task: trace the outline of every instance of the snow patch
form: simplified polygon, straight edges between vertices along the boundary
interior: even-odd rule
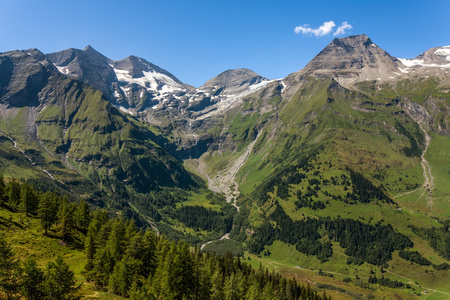
[[[436,54],[446,56],[446,60],[450,61],[450,46],[446,46],[436,50],[435,53]]]
[[[283,92],[287,86],[284,82],[285,81],[281,80],[280,81],[283,87],[281,91],[282,94]]]
[[[136,78],[134,78],[130,75],[128,70],[113,68],[117,78],[120,82],[133,83],[140,85],[150,91],[158,91],[164,93],[170,93],[182,90],[184,90],[184,87],[176,82],[168,76],[154,71],[143,71],[143,76]]]
[[[425,64],[423,59],[405,59],[399,58],[403,65],[407,66],[409,68],[414,66],[433,67],[446,68],[450,68],[450,63],[445,65],[431,64]],[[447,59],[449,58],[448,56]]]
[[[55,65],[55,66],[58,70],[60,72],[63,74],[68,74],[69,72],[68,68],[66,67],[62,67]]]
[[[122,106],[119,106],[113,105],[121,111],[131,115],[135,115],[136,114],[132,111]]]

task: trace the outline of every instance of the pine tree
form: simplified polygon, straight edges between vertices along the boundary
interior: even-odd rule
[[[4,239],[0,234],[0,296],[2,293],[7,296],[7,299],[11,297],[17,293],[19,288],[18,278],[19,268],[18,264],[14,257],[12,250],[10,246]]]
[[[44,298],[44,272],[37,265],[35,257],[31,256],[25,261],[23,266],[22,275],[21,288],[22,294],[26,299],[33,300],[39,300]]]
[[[126,237],[126,231],[124,222],[120,218],[116,218],[113,223],[111,229],[107,243],[106,247],[108,248],[110,252],[112,257],[116,262],[120,261],[125,251],[125,245],[127,244]]]
[[[176,293],[172,289],[173,284],[169,277],[173,263],[173,259],[176,253],[176,243],[166,243],[162,242],[160,246],[158,258],[158,265],[156,269],[153,277],[147,283],[147,288],[151,297],[158,299],[175,299]]]
[[[94,227],[90,225],[85,239],[85,249],[86,255],[88,260],[92,260],[94,258],[96,251],[96,247],[94,232]]]
[[[58,213],[57,216],[60,233],[62,237],[63,241],[67,241],[74,227],[73,214],[72,208],[67,198],[63,198],[59,207]]]
[[[188,244],[184,242],[178,244],[176,254],[173,260],[173,263],[169,277],[172,284],[172,289],[176,291],[177,294],[180,298],[185,297],[189,298],[193,293],[196,281],[194,269],[194,265]]]
[[[36,213],[36,211],[38,207],[38,199],[35,194],[32,187],[26,183],[21,184],[20,202],[21,208],[27,215]]]
[[[83,200],[77,205],[77,208],[75,212],[75,218],[77,226],[81,229],[85,231],[87,230],[90,222],[91,217],[90,214],[90,209],[88,204]]]
[[[3,175],[0,172],[0,206],[4,203],[6,198],[5,196],[6,188]]]
[[[70,270],[68,266],[60,256],[53,262],[49,262],[46,267],[45,274],[44,287],[47,299],[62,300],[69,299],[73,299],[75,292],[80,288],[75,285],[75,279],[73,271]]]
[[[136,278],[139,269],[141,268],[142,262],[136,259],[134,259],[126,255],[122,260],[115,265],[114,270],[109,279],[109,285],[112,292],[119,295],[126,297],[133,283],[133,279]]]
[[[236,300],[243,299],[243,278],[241,274],[239,273],[233,273],[225,280],[224,293],[224,299],[229,300]]]
[[[157,266],[157,238],[155,234],[149,229],[147,229],[142,239],[142,252],[140,257],[143,263],[142,267],[142,276],[147,277],[154,274]],[[136,255],[134,258],[138,258]]]
[[[38,216],[41,221],[42,226],[45,231],[45,235],[47,235],[48,231],[55,220],[53,213],[53,205],[52,196],[50,192],[48,192],[41,196],[38,207]]]
[[[6,193],[8,200],[9,204],[14,207],[17,207],[20,201],[20,195],[21,191],[20,184],[13,178],[6,186]]]
[[[93,266],[92,270],[88,274],[89,278],[92,280],[97,287],[104,287],[108,285],[109,281],[109,275],[113,272],[114,268],[116,262],[112,256],[109,248],[106,247],[98,250],[95,255],[93,262]]]
[[[137,282],[138,281],[134,281],[132,286],[128,293],[129,295],[129,299],[132,300],[146,300],[150,299],[147,293],[144,288],[140,287]]]

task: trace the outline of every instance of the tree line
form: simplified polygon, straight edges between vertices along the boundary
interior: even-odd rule
[[[155,234],[149,229],[142,231],[135,227],[133,222],[124,220],[120,218],[108,219],[106,214],[100,211],[94,211],[88,230],[85,245],[85,250],[88,261],[83,272],[87,280],[93,283],[96,288],[134,299],[260,299],[266,297],[270,299],[330,299],[325,295],[320,295],[308,286],[301,286],[293,279],[287,279],[262,267],[258,270],[254,270],[251,266],[241,261],[239,257],[234,257],[229,253],[223,256],[208,252],[203,254],[198,247],[193,248],[184,242],[174,242]]]
[[[79,299],[76,292],[80,288],[76,284],[74,274],[69,268],[62,258],[58,256],[54,261],[48,262],[45,268],[39,267],[35,257],[30,256],[22,263],[16,259],[14,254],[10,246],[0,234],[0,298],[5,299],[58,300]]]
[[[256,228],[255,233],[249,238],[248,245],[250,251],[254,253],[259,253],[264,250],[264,245],[270,245],[273,241],[278,240],[289,244],[296,245],[296,249],[303,253],[317,256],[320,260],[324,261],[333,254],[331,241],[339,242],[340,246],[345,249],[345,254],[349,256],[347,263],[351,263],[359,265],[365,262],[375,265],[383,265],[391,259],[394,250],[402,250],[406,248],[413,247],[412,241],[406,236],[396,231],[390,224],[384,225],[379,222],[373,225],[364,223],[358,220],[342,218],[306,218],[302,220],[294,221],[287,215],[279,204],[276,204],[276,208],[260,227]],[[273,222],[277,225],[273,226]]]
[[[325,293],[320,294],[309,286],[301,286],[293,279],[287,279],[262,267],[257,270],[229,253],[223,256],[213,253],[204,253],[197,247],[193,247],[183,241],[174,242],[147,229],[137,227],[133,220],[125,219],[122,214],[115,214],[113,219],[107,211],[98,209],[94,210],[84,201],[70,202],[67,197],[54,192],[35,190],[30,184],[12,179],[6,184],[0,174],[0,205],[9,209],[21,211],[30,217],[39,219],[43,234],[61,238],[67,244],[78,247],[85,252],[86,260],[82,273],[87,281],[92,283],[95,288],[135,300],[148,299],[331,299]],[[0,238],[0,294],[11,298],[40,299],[76,299],[77,288],[73,273],[60,257],[43,268],[38,267],[36,260],[31,256],[22,263],[15,260],[10,247]],[[194,216],[205,211],[188,209],[187,215]],[[230,226],[226,223],[218,223],[217,227]],[[223,219],[227,216],[217,213]]]
[[[69,241],[72,231],[77,228],[85,232],[90,222],[90,206],[83,200],[76,202],[71,202],[67,196],[62,196],[56,192],[36,190],[26,182],[20,182],[13,178],[6,184],[1,173],[0,175],[0,206],[5,205],[10,209],[21,211],[27,215],[39,218],[42,228],[47,236],[49,233],[50,229],[55,229],[62,237],[63,241]]]

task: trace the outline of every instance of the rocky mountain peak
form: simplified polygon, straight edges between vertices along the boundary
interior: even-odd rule
[[[419,55],[413,59],[400,59],[403,64],[408,67],[416,66],[425,67],[439,67],[450,68],[450,46],[445,46],[443,47],[435,47],[430,49]]]
[[[399,72],[400,61],[373,43],[371,39],[365,35],[358,35],[335,39],[328,45],[315,57],[309,62],[305,68],[297,74],[331,75],[335,80],[344,85],[363,80],[389,80],[395,72]]]
[[[148,72],[167,76],[169,78],[174,81],[176,85],[183,85],[183,83],[179,80],[171,73],[153,64],[142,58],[132,55],[124,59],[118,61],[114,61],[113,64],[114,68],[120,70],[127,71],[129,75],[133,78],[138,78],[146,76],[143,72]]]
[[[106,57],[88,45],[82,50],[72,48],[58,52],[52,53],[46,55],[47,59],[54,64],[61,73],[72,79],[79,80],[89,85],[102,92],[110,99],[113,97],[109,89],[110,82],[115,79],[115,74],[110,65],[111,60]]]
[[[82,50],[86,52],[87,51],[97,51],[90,45],[88,45]]]
[[[306,68],[314,70],[324,69],[333,70],[345,69],[347,70],[367,68],[378,68],[385,64],[396,68],[397,59],[391,56],[372,42],[366,35],[362,34],[363,35],[352,36],[341,38],[336,38],[327,46],[308,64]]]
[[[215,77],[207,81],[200,89],[212,89],[216,91],[216,93],[229,94],[238,94],[242,92],[252,86],[268,81],[268,79],[258,74],[251,70],[243,68],[233,69],[225,71],[221,73]]]

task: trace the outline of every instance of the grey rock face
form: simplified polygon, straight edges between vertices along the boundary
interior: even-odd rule
[[[49,54],[46,55],[47,59],[55,65],[61,73],[72,79],[79,80],[102,92],[108,99],[113,99],[113,94],[109,87],[115,80],[115,74],[113,69],[110,65],[111,60],[101,54],[88,45],[85,49],[81,50],[73,48]]]
[[[159,103],[163,97],[162,91],[173,90],[190,90],[189,86],[185,85],[174,76],[167,71],[142,59],[135,56],[131,56],[119,61],[113,61],[95,50],[91,46],[87,46],[84,50],[74,49],[69,49],[58,52],[47,54],[47,58],[57,67],[60,72],[69,78],[79,80],[100,91],[104,94],[106,98],[116,105],[127,108],[132,108],[138,111],[145,108]]]
[[[118,61],[114,61],[102,55],[88,45],[84,50],[70,49],[46,55],[47,59],[52,62],[61,73],[70,78],[79,80],[102,92],[114,105],[121,107],[124,111],[137,115],[150,108],[154,111],[161,111],[163,116],[167,114],[178,114],[182,111],[189,111],[195,113],[214,110],[216,105],[223,101],[233,101],[230,97],[244,93],[269,80],[248,69],[239,69],[226,71],[206,82],[204,86],[198,89],[183,83],[169,72],[139,57],[131,56]]]
[[[307,69],[316,70],[324,69],[333,70],[356,70],[364,68],[376,68],[385,65],[389,67],[397,67],[398,60],[390,55],[385,51],[377,46],[365,35],[359,35],[343,38],[336,38],[315,57],[311,61],[306,67]]]
[[[432,48],[426,51],[415,58],[415,60],[422,60],[424,65],[449,65],[450,63],[450,47],[448,46],[446,47],[438,47]]]
[[[376,45],[365,35],[357,35],[343,38],[336,38],[308,63],[304,69],[290,76],[296,78],[305,74],[319,76],[324,75],[331,76],[342,85],[347,86],[357,81],[374,80],[389,80],[394,78],[392,75],[399,72],[398,68],[402,65],[400,61]]]
[[[200,89],[208,90],[215,95],[223,94],[226,95],[235,94],[239,94],[243,92],[251,86],[261,83],[263,81],[267,81],[268,79],[263,77],[249,69],[242,68],[238,69],[228,70],[223,72],[217,76],[207,81]]]
[[[162,74],[167,76],[180,85],[184,84],[173,75],[169,72],[145,60],[145,59],[134,56],[130,56],[118,61],[113,61],[113,66],[118,69],[128,71],[130,76],[133,78],[139,78],[144,76],[143,71],[148,72],[152,72]]]
[[[16,107],[31,106],[37,106],[38,102],[38,93],[47,83],[50,75],[50,71],[45,65],[49,65],[42,53],[34,49],[22,51],[13,51],[0,54],[0,103],[10,106]]]

